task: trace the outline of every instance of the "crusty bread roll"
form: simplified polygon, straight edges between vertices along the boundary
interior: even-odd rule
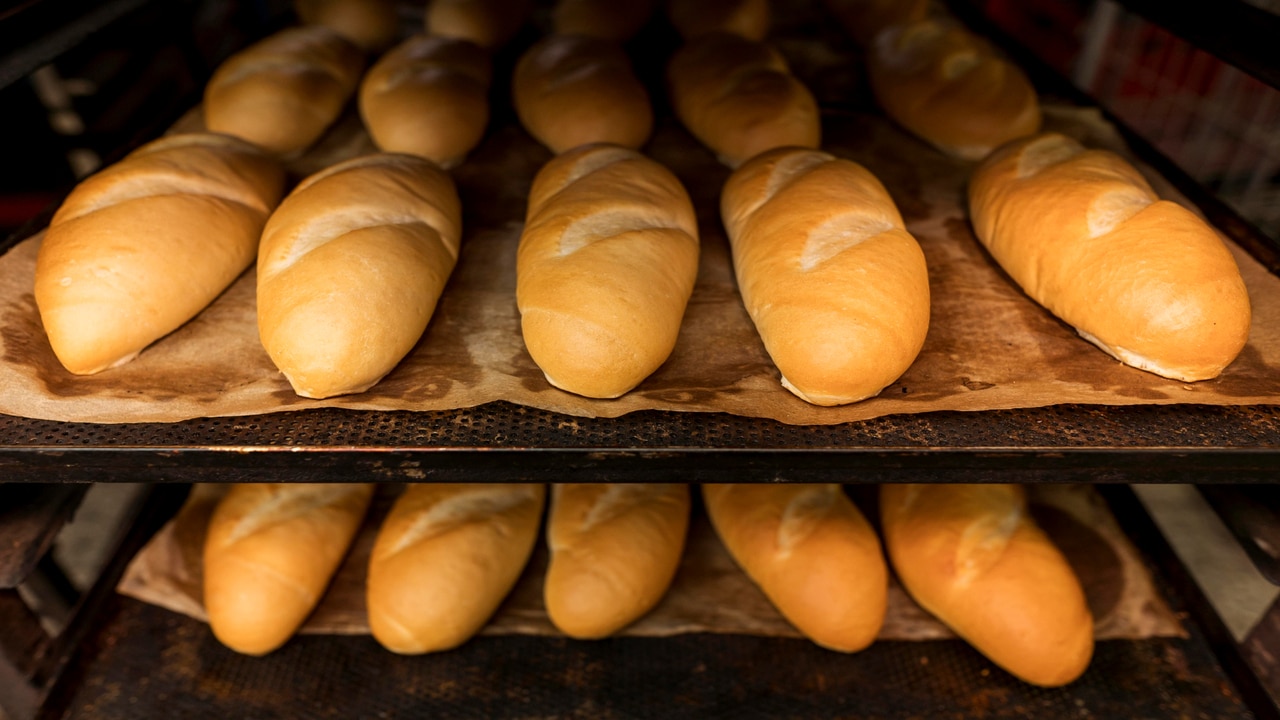
[[[339,116],[355,89],[364,67],[364,57],[359,48],[327,27],[315,25],[285,29],[254,44],[230,57],[218,67],[205,89],[203,110],[206,126],[210,131],[234,135],[281,155],[296,153],[315,143]]]
[[[921,349],[928,328],[930,293],[924,254],[907,230],[890,196],[877,179],[860,165],[819,151],[782,148],[757,157],[736,171],[725,184],[721,200],[722,217],[730,240],[736,278],[745,305],[781,375],[783,385],[804,400],[817,405],[842,405],[875,395],[905,372]]]
[[[587,35],[620,42],[624,42],[634,36],[648,21],[654,8],[654,0],[628,0],[621,2],[614,0],[557,0],[552,12],[552,25],[554,33]]]
[[[394,43],[398,35],[398,20],[395,0],[295,0],[295,9],[302,23],[306,25],[322,25],[333,30],[367,51],[378,52]]]
[[[1216,377],[1240,353],[1247,340],[1252,318],[1248,293],[1232,255],[1214,229],[1182,206],[1159,199],[1135,167],[1111,152],[1085,149],[1080,143],[1054,132],[1008,144],[991,155],[973,174],[969,187],[969,207],[976,234],[1004,270],[1034,299],[1077,330],[1081,336],[1126,364],[1173,379],[1195,381]]]
[[[884,538],[895,572],[914,599],[995,663],[1029,683],[1056,687],[1073,681],[1087,668],[1093,650],[1093,621],[1078,579],[1062,554],[1028,516],[1024,491],[1016,485],[902,485],[884,485],[881,490],[881,509]]]
[[[378,154],[355,158],[330,167],[304,180],[281,204],[264,228],[258,263],[257,307],[260,338],[270,357],[301,397],[320,398],[364,391],[381,379],[415,346],[426,327],[459,253],[462,208],[450,176],[428,161],[409,155]]]
[[[359,94],[359,109],[364,123],[376,145],[383,151],[413,154],[430,160],[445,168],[456,166],[484,137],[489,116],[488,90],[491,78],[491,64],[488,53],[468,40],[418,34],[392,49],[373,66],[362,81]]]
[[[727,33],[758,41],[767,35],[771,23],[769,0],[668,0],[668,15],[672,24],[684,39],[688,40],[714,33]]]
[[[490,50],[497,49],[513,38],[523,25],[530,9],[530,0],[428,0],[425,16],[425,26],[428,34],[464,39]]]
[[[588,397],[613,398],[628,391],[657,369],[672,352],[696,277],[699,252],[696,218],[692,203],[678,179],[664,167],[634,151],[613,145],[584,146],[552,159],[535,177],[530,193],[528,212],[517,255],[517,297],[525,346],[553,386]]]
[[[926,18],[928,7],[928,0],[825,0],[826,6],[851,37],[859,44],[866,47],[881,30],[894,25],[914,22]]]
[[[368,622],[374,638],[391,651],[402,654],[418,654],[456,648],[480,630],[518,579],[536,542],[546,493],[545,485],[427,483],[410,485],[396,502],[381,528],[370,559],[367,586]]]
[[[652,129],[653,115],[646,90],[632,71],[629,59],[618,44],[610,40],[580,35],[551,35],[531,47],[517,63],[513,80],[514,105],[521,122],[528,132],[557,154],[585,144],[610,143],[638,149],[647,139]]]
[[[40,246],[36,264],[34,296],[56,358],[73,374],[92,374],[133,359],[143,348],[181,326],[208,305],[254,261],[261,229],[282,193],[283,172],[277,163],[246,142],[215,134],[173,135],[145,145],[117,163],[84,180],[69,195],[54,216]]]
[[[690,498],[687,484],[639,484],[619,483],[611,484],[553,484],[547,531],[550,559],[544,586],[544,602],[551,621],[564,633],[575,638],[601,638],[613,634],[649,612],[665,594],[679,565],[689,522]]]
[[[703,497],[714,528],[736,562],[789,622],[818,645],[842,652],[855,652],[874,642],[886,615],[888,574],[878,537],[863,515],[836,484],[779,484],[704,484]]]
[[[924,19],[917,22],[889,27],[876,36],[867,55],[867,71],[875,97],[890,118],[942,151],[964,159],[977,160],[1007,141],[1036,133],[1041,125],[1041,112],[1035,90],[1021,70],[996,54],[986,42],[954,23],[936,19]]]
[[[212,631],[220,641],[235,651],[261,656],[285,644],[317,605],[347,552],[367,510],[374,491],[374,484],[243,483],[234,485],[216,507],[209,523],[203,557],[204,603]]]
[[[819,111],[809,90],[791,74],[783,57],[768,45],[727,34],[712,34],[687,42],[673,57],[668,68],[668,81],[673,108],[683,124],[699,141],[714,151],[725,165],[736,167],[751,157],[771,149],[786,146],[819,147],[821,133]]]

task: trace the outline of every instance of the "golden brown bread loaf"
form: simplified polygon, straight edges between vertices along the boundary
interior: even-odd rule
[[[818,645],[842,652],[859,651],[873,642],[883,624],[887,603],[888,573],[878,538],[869,523],[837,484],[704,484],[703,494],[709,516],[719,536],[735,560],[789,622]]]
[[[926,17],[928,6],[927,0],[826,0],[825,4],[850,36],[859,44],[865,46],[870,44],[876,34],[890,26],[918,21]]]
[[[1005,142],[1038,132],[1041,124],[1041,113],[1035,90],[1021,70],[996,54],[985,41],[952,22],[925,18],[913,23],[889,27],[875,37],[867,56],[867,72],[877,100],[890,118],[942,151],[964,159],[977,160]]]
[[[654,0],[628,0],[622,3],[615,0],[557,0],[552,12],[552,31],[557,34],[575,34],[592,36],[620,42],[624,42],[636,34],[646,23],[652,15]]]
[[[547,531],[550,559],[544,586],[545,607],[552,622],[565,634],[578,638],[600,638],[611,635],[646,614],[665,594],[679,565],[689,521],[690,498],[687,484],[553,484]]]
[[[410,485],[396,502],[381,528],[370,559],[367,587],[368,620],[373,636],[385,647],[399,654],[418,654],[455,648],[479,631],[511,589],[526,564],[536,540],[546,494],[544,485],[427,483]]]
[[[1029,683],[1045,686],[1061,686],[1077,678],[1089,664],[1093,647],[1093,623],[1082,588],[1062,554],[1028,516],[1024,491],[1016,485],[902,485],[884,485],[881,490],[882,525],[887,549],[897,576],[914,599],[995,663]]]
[[[524,343],[552,386],[589,397],[612,398],[628,392],[661,365],[674,348],[685,309],[696,279],[699,250],[696,218],[692,203],[678,179],[663,166],[632,150],[610,145],[584,146],[552,159],[535,177],[530,193],[528,211],[517,254],[517,297]]]
[[[712,33],[728,33],[752,40],[762,40],[768,33],[771,21],[769,0],[669,0],[668,13],[671,23],[686,41]]]
[[[530,134],[557,154],[582,145],[597,143],[609,143],[638,149],[647,139],[652,129],[653,116],[647,92],[632,71],[629,59],[617,43],[605,39],[580,35],[552,35],[535,44],[518,60],[513,79],[513,96],[515,108],[522,124]]]
[[[315,143],[339,116],[355,89],[364,68],[364,56],[359,48],[329,28],[316,25],[289,28],[266,38],[233,55],[220,65],[205,88],[203,111],[207,130],[237,136],[272,152],[285,155],[300,151]]]
[[[170,136],[148,144],[80,183],[58,209],[40,246],[36,264],[34,296],[54,354],[72,374],[90,374],[130,361],[144,348],[181,326],[208,305],[253,262],[264,222],[281,197],[284,173],[276,162],[246,142],[228,136],[195,134]]]
[[[1001,147],[976,169],[969,186],[969,207],[976,234],[1004,270],[1035,300],[1073,327],[1086,339],[1126,364],[1177,380],[1194,381],[1215,378],[1244,349],[1252,319],[1248,293],[1233,257],[1213,228],[1177,203],[1160,200],[1135,167],[1111,152],[1086,149],[1073,139],[1050,132]]]
[[[388,373],[419,341],[457,259],[461,233],[461,206],[451,178],[430,162],[410,155],[378,154],[358,157],[330,167],[304,180],[281,204],[264,228],[258,263],[257,307],[260,338],[270,357],[301,397],[321,398],[364,391]]]
[[[217,505],[209,523],[204,550],[204,604],[213,633],[222,643],[243,654],[264,655],[282,645],[294,634],[319,601],[346,554],[368,508],[375,486],[371,484],[242,483],[234,485]]]
[[[448,169],[460,162],[483,138],[489,118],[488,92],[491,76],[491,63],[487,52],[468,40],[418,34],[393,48],[373,66],[362,81],[359,94],[359,109],[364,123],[376,145],[383,151],[413,154],[430,160]]]
[[[769,45],[722,33],[703,36],[687,43],[673,56],[668,68],[668,81],[673,108],[683,124],[698,140],[716,153],[720,160],[731,167],[736,167],[753,156],[774,148],[792,146],[817,148],[820,142],[820,119],[816,102],[806,87],[791,75],[784,58]]]
[[[425,16],[425,26],[428,34],[464,39],[490,50],[496,50],[513,38],[523,25],[530,9],[530,0],[428,0]]]
[[[395,0],[295,0],[295,9],[302,23],[306,25],[322,25],[333,30],[367,51],[378,52],[388,47],[396,40],[398,33],[398,20]]]
[[[722,216],[731,244],[735,273],[743,301],[788,389],[806,401],[819,405],[847,404],[876,394],[906,371],[922,348],[929,321],[930,295],[925,258],[883,186],[870,172],[855,163],[814,150],[782,149],[756,157],[734,173],[726,183],[721,200]]]

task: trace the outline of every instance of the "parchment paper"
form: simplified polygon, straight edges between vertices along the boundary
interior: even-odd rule
[[[1028,485],[1034,517],[1067,556],[1081,581],[1095,619],[1095,634],[1100,639],[1184,636],[1184,631],[1154,587],[1141,560],[1096,492],[1088,485]],[[726,633],[783,637],[801,637],[735,565],[697,504],[680,568],[667,595],[652,612],[620,633],[631,636],[664,636],[697,632]],[[202,604],[202,549],[209,516],[226,485],[197,485],[179,515],[164,527],[132,561],[118,587],[121,593],[203,621],[207,620]],[[382,486],[358,537],[324,598],[300,632],[320,634],[368,634],[363,586],[368,562],[379,526],[399,489],[395,486]],[[546,545],[540,541],[530,562],[514,589],[481,634],[559,635],[547,617],[542,602],[542,584],[547,562]],[[954,637],[948,629],[918,607],[894,579],[890,580],[888,613],[879,639],[918,640]],[[853,488],[861,504],[874,503],[874,488]]]
[[[199,316],[125,365],[87,378],[70,375],[55,360],[41,326],[31,291],[39,237],[28,239],[0,258],[0,413],[43,419],[112,423],[178,421],[195,417],[247,415],[325,406],[373,410],[439,410],[469,407],[497,400],[578,416],[613,417],[641,409],[722,412],[799,424],[833,424],[893,414],[951,410],[977,411],[1076,403],[1112,405],[1194,403],[1221,405],[1280,403],[1280,280],[1232,243],[1253,303],[1252,337],[1241,355],[1219,379],[1189,385],[1118,364],[1024,295],[987,255],[973,236],[964,210],[964,187],[973,164],[947,158],[873,113],[831,111],[825,115],[824,149],[864,164],[886,184],[927,257],[932,297],[931,323],[924,348],[910,370],[877,397],[840,408],[816,408],[786,392],[736,293],[726,240],[718,216],[718,193],[729,172],[670,118],[662,120],[646,152],[678,173],[698,209],[702,249],[699,277],[671,359],[634,391],[616,400],[590,400],[551,387],[523,347],[515,298],[515,255],[529,183],[550,154],[510,122],[496,127],[469,160],[454,171],[464,203],[464,238],[461,258],[422,341],[388,377],[364,394],[320,401],[297,398],[260,346],[255,325],[254,273],[251,269]],[[373,149],[356,116],[348,114],[317,148],[289,164],[297,177]],[[1124,151],[1114,131],[1094,110],[1048,106],[1047,126],[1096,145]],[[1148,171],[1155,188],[1165,197],[1178,197],[1166,181]],[[192,112],[174,131],[199,129],[199,112]]]

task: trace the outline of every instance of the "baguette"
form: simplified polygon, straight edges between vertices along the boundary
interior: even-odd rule
[[[495,50],[509,42],[522,27],[530,10],[530,0],[429,0],[425,14],[425,26],[428,34],[468,40],[488,50]]]
[[[320,600],[348,550],[366,512],[375,488],[373,484],[244,483],[235,485],[217,505],[209,523],[203,558],[204,602],[213,634],[225,645],[243,654],[263,655],[283,645],[295,633]]]
[[[436,36],[416,35],[385,54],[366,74],[359,91],[359,110],[364,123],[376,145],[385,152],[407,153],[428,159],[447,169],[457,164],[483,139],[489,116],[488,90],[491,78],[490,58],[484,50],[470,41]]]
[[[768,33],[771,21],[769,0],[670,0],[668,6],[669,19],[679,34],[687,41],[709,34],[726,33],[757,41],[762,40]]]
[[[547,531],[550,559],[544,587],[544,602],[553,625],[574,638],[594,639],[609,636],[646,614],[661,600],[676,573],[684,545],[690,516],[690,498],[687,484],[626,484],[553,484]]]
[[[295,9],[303,25],[322,25],[335,31],[368,52],[380,52],[395,42],[398,34],[398,21],[395,0],[295,0]]]
[[[817,105],[809,90],[791,74],[783,57],[768,45],[727,34],[712,34],[687,42],[673,57],[668,68],[668,82],[673,108],[684,126],[728,166],[735,167],[754,156],[774,148],[792,146],[816,148],[820,143],[820,121]]]
[[[257,304],[259,333],[265,349],[299,396],[315,398],[362,392],[382,378],[414,347],[425,329],[458,256],[461,231],[461,205],[450,176],[426,160],[406,155],[369,155],[348,160],[303,180],[270,218],[263,233],[258,264]]]
[[[1166,377],[1189,382],[1216,378],[1240,353],[1248,339],[1251,317],[1249,295],[1232,255],[1214,229],[1182,206],[1159,199],[1135,167],[1111,152],[1087,149],[1071,138],[1051,133],[1015,142],[997,151],[975,171],[969,186],[969,207],[976,235],[999,264],[1029,296],[1077,330],[1081,336],[1125,364]]]
[[[721,200],[722,217],[730,240],[735,273],[743,301],[787,389],[811,404],[843,405],[876,395],[905,372],[921,350],[929,325],[930,291],[924,255],[904,224],[888,192],[873,175],[857,164],[814,150],[782,149],[755,158],[735,172],[726,183]]]
[[[702,486],[707,512],[716,531],[734,559],[788,621],[818,645],[841,652],[859,651],[872,643],[883,624],[887,605],[888,572],[878,539],[870,524],[837,484],[710,484]]]
[[[826,6],[843,28],[859,45],[866,46],[870,44],[878,33],[891,26],[916,22],[927,17],[928,5],[927,0],[825,0]]]
[[[632,71],[629,59],[616,42],[582,35],[552,35],[531,47],[517,63],[513,81],[514,105],[521,122],[528,132],[557,154],[582,145],[597,143],[609,143],[638,149],[647,139],[652,129],[653,115],[646,91]]]
[[[544,485],[474,484],[429,484],[410,485],[394,505],[380,530],[370,559],[367,586],[368,622],[374,638],[386,648],[399,654],[417,654],[445,650],[458,646],[479,631],[514,585],[525,565],[536,541],[546,494]]]
[[[184,324],[210,303],[253,262],[261,229],[282,193],[283,171],[276,162],[251,145],[231,137],[207,134],[174,135],[144,145],[119,162],[82,181],[57,210],[43,239],[36,261],[34,296],[48,338],[58,360],[73,374],[92,374],[132,360],[141,350]]]
[[[557,0],[552,13],[552,25],[554,33],[587,35],[622,43],[633,37],[648,21],[653,11],[654,0],[628,0],[624,3],[613,0]]]
[[[1085,671],[1093,651],[1093,622],[1080,583],[1061,553],[1027,515],[1025,491],[1018,485],[938,485],[884,485],[880,493],[884,537],[894,569],[905,588],[917,602],[999,666],[1027,682],[1043,686],[1066,685]]]
[[[1002,143],[1038,132],[1042,119],[1038,97],[1023,71],[997,55],[987,43],[955,24],[931,18],[907,24],[893,26],[877,34],[868,53],[867,72],[875,97],[890,118],[945,153],[967,160],[979,160]]]
[[[677,178],[668,169],[636,152],[612,145],[583,146],[551,160],[535,177],[530,194],[527,218],[517,252],[517,298],[525,347],[553,386],[588,397],[614,398],[630,390],[660,366],[673,350],[696,277],[699,254],[696,216],[690,199]]]
[[[363,54],[359,48],[328,27],[314,26],[287,28],[233,55],[220,65],[205,88],[203,109],[206,127],[212,132],[234,135],[280,155],[295,154],[315,143],[339,116],[355,89],[364,66]]]

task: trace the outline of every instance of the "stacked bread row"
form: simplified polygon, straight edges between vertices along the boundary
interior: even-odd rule
[[[365,391],[394,367],[422,336],[460,252],[461,212],[452,181],[439,169],[460,161],[482,136],[488,115],[489,47],[507,40],[523,20],[523,4],[437,2],[426,13],[434,35],[417,35],[384,55],[361,80],[362,49],[324,24],[286,30],[228,59],[206,88],[206,124],[226,134],[159,141],[83,184],[55,216],[37,262],[36,299],[54,351],[69,371],[90,374],[126,361],[209,304],[257,255],[259,330],[268,353],[301,396],[318,397]],[[842,404],[873,396],[904,373],[923,346],[929,319],[929,287],[924,257],[883,186],[861,166],[821,152],[816,104],[776,51],[759,41],[769,18],[758,3],[673,3],[668,14],[687,41],[667,66],[672,105],[691,133],[737,169],[725,185],[720,208],[744,302],[787,388],[811,404]],[[687,194],[672,173],[634,151],[649,134],[653,112],[616,39],[634,32],[652,8],[609,14],[599,3],[564,2],[555,11],[558,33],[532,47],[516,66],[514,105],[530,133],[560,154],[535,179],[519,251],[517,300],[527,347],[553,386],[592,397],[617,397],[644,381],[672,352],[697,271],[697,226]],[[1248,334],[1250,303],[1233,261],[1210,227],[1156,198],[1137,172],[1120,160],[1044,137],[1008,146],[977,170],[970,194],[976,234],[1023,289],[1107,352],[1136,367],[1187,381],[1214,378],[1241,351]],[[911,9],[895,20],[861,6],[872,81],[902,96],[879,93],[889,115],[941,147],[973,157],[1039,126],[1034,94],[1017,71],[959,28]],[[361,116],[386,154],[351,160],[305,179],[277,209],[283,176],[274,159],[304,150],[333,122],[359,84]],[[387,45],[381,22],[334,21],[368,49]],[[959,128],[1002,128],[986,138],[918,127],[898,106]],[[299,8],[305,18],[342,18],[337,0]],[[156,222],[179,227],[163,237],[145,231]]]
[[[1093,622],[1079,582],[1063,556],[1028,516],[1023,489],[1008,485],[900,485],[881,488],[880,518],[889,558],[901,582],[918,603],[1006,670],[1031,683],[1048,686],[1067,684],[1084,672],[1093,651]],[[380,644],[397,653],[416,654],[456,648],[482,628],[517,581],[536,541],[547,490],[542,485],[420,484],[404,490],[383,523],[369,561],[366,592],[369,627]],[[733,558],[789,622],[817,644],[839,652],[858,652],[873,643],[885,619],[889,570],[876,532],[838,484],[705,485],[701,491],[712,524]],[[221,641],[240,652],[264,655],[287,641],[315,607],[346,552],[368,506],[373,485],[235,485],[214,510],[205,545],[204,598],[212,629]],[[544,602],[550,620],[570,637],[589,639],[610,636],[649,612],[664,595],[676,572],[689,523],[690,497],[685,485],[553,485],[546,534],[551,556],[544,586]]]

